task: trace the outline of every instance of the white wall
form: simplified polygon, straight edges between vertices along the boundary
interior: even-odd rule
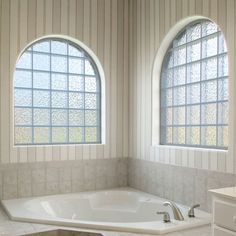
[[[189,167],[194,167],[225,172],[231,172],[235,171],[235,164],[234,160],[235,148],[235,136],[236,132],[235,123],[235,111],[234,104],[236,104],[235,87],[234,77],[236,40],[235,33],[236,2],[233,0],[130,0],[130,18],[133,20],[130,23],[130,44],[132,41],[132,48],[130,48],[130,95],[129,93],[130,111],[130,156],[138,159],[155,161],[170,164]],[[152,104],[158,112],[158,100],[159,94],[156,95],[157,99],[153,102],[152,97],[152,72],[154,59],[166,34],[180,21],[191,16],[202,16],[210,18],[219,25],[225,35],[229,53],[230,112],[229,123],[229,151],[222,151],[188,148],[181,148],[152,145],[152,136],[157,134],[159,129],[152,129]],[[158,75],[154,75],[153,80],[159,84]],[[159,119],[159,113],[154,118]],[[158,90],[153,92],[159,93]]]
[[[124,0],[10,0],[0,0],[0,128],[0,143],[1,163],[30,162],[67,160],[112,158],[128,156],[128,48],[128,1]],[[13,100],[12,87],[14,67],[19,54],[27,44],[40,37],[53,34],[61,34],[70,36],[81,41],[93,50],[99,59],[105,72],[106,92],[106,145],[82,145],[31,147],[13,147],[13,109],[12,104]]]

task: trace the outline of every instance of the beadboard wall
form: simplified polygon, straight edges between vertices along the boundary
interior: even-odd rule
[[[233,0],[130,0],[129,14],[130,38],[130,83],[129,90],[130,118],[129,135],[130,145],[129,156],[138,159],[163,163],[181,166],[225,172],[235,172],[235,164],[234,157],[236,145],[235,110],[236,99],[235,92],[235,74],[236,62],[235,58],[236,40],[235,33],[236,2]],[[159,90],[155,90],[153,85],[159,83],[159,74],[152,74],[155,68],[154,62],[162,43],[166,38],[167,33],[179,22],[189,17],[200,16],[209,18],[219,25],[225,36],[229,53],[229,81],[230,95],[229,102],[230,106],[229,125],[229,151],[224,151],[208,150],[189,148],[181,148],[164,146],[158,145],[159,126],[152,128],[153,122],[159,123]],[[161,63],[161,60],[157,60],[156,63]],[[152,142],[154,138],[156,142]]]
[[[75,160],[80,160],[128,157],[128,117],[129,113],[128,108],[128,1],[124,0],[0,0],[0,114],[0,143],[1,163],[36,162],[46,161]],[[13,147],[13,96],[12,92],[14,67],[20,52],[31,42],[41,36],[57,34],[67,35],[81,41],[95,53],[100,61],[105,73],[106,93],[106,141],[105,145],[85,145],[55,146]]]

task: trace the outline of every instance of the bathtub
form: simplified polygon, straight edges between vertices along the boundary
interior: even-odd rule
[[[189,218],[187,215],[188,208],[178,204],[179,207],[184,216],[185,221],[177,221],[173,219],[171,208],[163,206],[164,199],[139,191],[128,188],[125,189],[116,189],[92,192],[87,192],[71,194],[64,194],[49,196],[8,200],[2,200],[2,204],[12,220],[59,225],[64,226],[95,229],[112,230],[119,231],[145,233],[157,234],[161,234],[205,225],[210,223],[212,217],[208,213],[198,210],[195,211],[196,218]],[[171,223],[163,223],[161,215],[156,214],[157,211],[168,211],[171,218]]]

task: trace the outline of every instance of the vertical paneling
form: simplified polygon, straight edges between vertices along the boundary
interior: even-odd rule
[[[233,172],[234,163],[236,164],[233,159],[235,142],[235,127],[234,123],[235,111],[234,106],[236,99],[234,94],[235,84],[233,80],[235,71],[235,61],[234,57],[235,53],[235,39],[234,34],[236,28],[235,23],[235,1],[227,0],[154,0],[144,0],[134,0],[129,2],[132,4],[132,10],[136,6],[135,14],[130,15],[132,22],[131,26],[132,38],[132,50],[130,54],[130,103],[133,108],[130,117],[130,139],[130,150],[132,150],[132,157],[137,158],[146,158],[150,157],[152,161],[157,161],[176,165],[200,168],[221,171]],[[153,137],[158,136],[159,131],[159,127],[153,127],[149,131],[149,122],[152,123],[148,115],[152,112],[148,105],[152,104],[153,111],[159,107],[159,92],[154,86],[152,92],[156,94],[157,101],[153,102],[150,93],[150,80],[157,75],[152,75],[154,58],[159,49],[163,39],[173,26],[178,22],[189,16],[197,16],[201,15],[211,19],[217,23],[225,34],[229,51],[230,97],[230,113],[229,122],[230,128],[229,135],[230,139],[229,143],[229,156],[227,151],[191,149],[163,146],[156,146],[153,148],[148,140],[152,136],[152,132],[158,132]],[[159,119],[159,114],[152,114],[152,119]],[[158,143],[154,139],[154,144]]]
[[[129,1],[106,0],[9,0],[0,0],[0,30],[0,78],[0,107],[1,111],[0,118],[1,128],[0,143],[1,163],[14,162],[31,162],[67,160],[80,160],[128,156],[128,129],[129,117],[128,106],[129,78],[128,74],[129,70],[129,49],[128,45],[129,35],[128,27],[129,15]],[[91,49],[98,58],[104,70],[105,76],[105,89],[106,95],[105,99],[106,109],[106,127],[104,127],[106,134],[105,144],[101,145],[74,145],[50,146],[14,147],[13,122],[13,75],[16,61],[21,51],[30,43],[40,37],[55,34],[68,35],[82,42]]]

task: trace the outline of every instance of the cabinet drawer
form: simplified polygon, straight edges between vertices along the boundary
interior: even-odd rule
[[[219,201],[215,201],[214,204],[214,223],[219,226],[221,226],[230,230],[236,231],[236,205],[224,202]]]
[[[235,232],[231,232],[227,230],[216,228],[214,228],[214,234],[212,235],[217,236],[236,236],[236,233]]]

